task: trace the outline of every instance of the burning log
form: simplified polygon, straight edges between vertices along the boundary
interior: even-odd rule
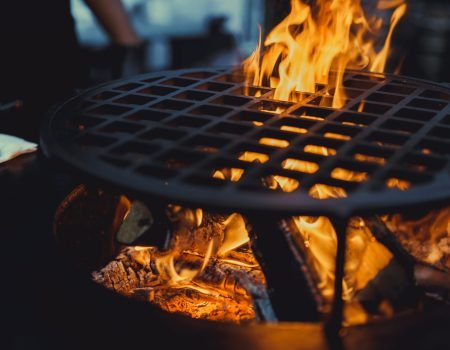
[[[410,254],[419,262],[433,266],[443,271],[450,272],[450,207],[438,210],[434,210],[424,214],[423,212],[416,215],[412,213],[408,216],[400,214],[389,215],[384,218],[386,226],[395,238],[405,249]]]
[[[361,290],[357,294],[357,299],[365,306],[367,310],[374,312],[378,309],[379,304],[386,300],[395,308],[411,307],[418,304],[420,296],[420,291],[416,288],[417,286],[427,291],[431,290],[435,291],[438,290],[447,299],[450,295],[450,274],[439,270],[437,265],[427,264],[412,257],[403,245],[396,240],[397,235],[389,229],[383,221],[377,217],[372,217],[364,219],[373,234],[379,241],[387,246],[394,255],[394,259],[373,279]]]
[[[414,309],[418,307],[423,291],[437,288],[444,292],[444,297],[447,297],[450,275],[444,273],[429,265],[418,264],[416,260],[397,242],[394,235],[378,217],[354,218],[349,222],[347,229],[347,247],[343,296],[347,303],[345,310],[347,323],[359,320],[362,316],[349,310],[352,301],[358,301],[368,314],[375,314]],[[313,282],[313,286],[322,286],[321,290],[316,293],[322,293],[322,306],[330,301],[329,288],[333,283],[324,279],[330,276],[329,271],[334,275],[334,270],[327,271],[327,258],[333,258],[336,250],[334,237],[330,222],[325,218],[318,218],[298,217],[286,222],[285,229],[289,234],[298,250],[299,254],[306,263],[310,278]],[[334,261],[330,260],[329,265],[334,265]],[[374,241],[374,236],[379,243]],[[329,245],[329,251],[325,245]]]
[[[194,210],[177,206],[169,206],[168,216],[172,224],[172,244],[178,245],[178,249],[184,250],[187,249],[206,255],[207,250],[211,250],[211,254],[214,255],[217,253],[225,238],[224,226],[227,216],[219,214],[214,214],[206,212],[201,209]]]
[[[406,232],[397,232],[391,230],[392,224],[388,226],[384,221],[375,217],[365,219],[366,223],[374,235],[380,242],[384,244],[393,252],[396,259],[407,271],[410,271],[411,278],[415,278],[420,285],[427,287],[439,286],[450,289],[447,280],[450,276],[450,269],[439,260],[431,262],[423,252],[433,248],[433,243],[429,243],[429,239],[425,239],[415,236],[413,239],[414,232],[408,234],[410,239],[406,240],[402,235]],[[432,282],[439,276],[440,282]],[[422,227],[422,229],[427,230],[427,228]],[[444,246],[443,251],[447,250]]]
[[[213,320],[239,322],[261,318],[269,320],[274,318],[267,294],[264,275],[248,246],[241,246],[249,240],[242,217],[238,214],[224,215],[207,213],[200,209],[193,210],[172,205],[166,210],[160,210],[160,214],[165,218],[155,218],[154,211],[139,202],[128,205],[129,210],[116,236],[127,243],[152,241],[151,235],[160,235],[151,225],[158,220],[170,222],[170,230],[164,230],[171,242],[162,250],[154,246],[148,247],[138,246],[125,248],[115,259],[99,271],[93,273],[93,280],[123,295],[150,302],[167,311],[183,313],[195,318],[205,318]]]
[[[450,292],[450,274],[437,270],[428,266],[422,265],[416,265],[414,272],[415,279],[418,285],[429,288],[436,288],[446,290]],[[449,301],[450,299],[450,293],[449,295]]]
[[[194,318],[205,318],[211,320],[241,322],[252,320],[257,317],[251,298],[262,300],[266,297],[264,276],[249,250],[240,250],[227,259],[218,259],[209,264],[201,274],[192,282],[167,284],[161,277],[155,263],[161,254],[156,248],[150,248],[127,247],[111,262],[101,270],[93,273],[93,280],[120,294],[157,305],[164,310],[186,314]],[[177,269],[182,270],[183,266],[201,265],[204,258],[191,252],[185,252],[181,258],[176,262]]]
[[[369,314],[389,313],[389,314],[403,310],[416,308],[418,305],[420,294],[416,288],[414,281],[405,270],[396,260],[393,260],[360,290],[356,292],[355,297]]]

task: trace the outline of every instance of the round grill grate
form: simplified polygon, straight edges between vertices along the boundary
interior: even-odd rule
[[[345,75],[346,105],[340,109],[331,109],[331,99],[325,87],[318,85],[316,93],[297,93],[296,103],[273,100],[271,88],[247,86],[240,70],[222,70],[206,69],[162,72],[109,83],[92,89],[58,107],[44,125],[41,143],[46,155],[62,162],[96,179],[118,187],[125,192],[142,197],[207,208],[278,214],[340,215],[389,210],[405,206],[450,200],[450,88],[424,81],[396,76],[349,72]],[[345,198],[317,200],[320,185],[325,185],[335,193],[346,194]]]

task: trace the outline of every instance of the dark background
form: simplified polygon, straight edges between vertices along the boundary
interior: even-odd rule
[[[54,248],[55,243],[51,234],[53,213],[66,192],[73,184],[71,179],[66,177],[44,162],[31,155],[0,166],[0,213],[2,241],[2,316],[7,336],[0,347],[7,349],[78,349],[80,344],[89,349],[89,340],[82,340],[77,327],[90,328],[97,335],[95,346],[102,348],[102,333],[110,324],[96,325],[96,317],[109,318],[124,348],[136,337],[141,337],[148,327],[152,334],[157,334],[159,329],[155,324],[144,325],[130,334],[130,338],[124,338],[127,320],[122,318],[123,325],[113,321],[116,316],[107,306],[107,300],[101,305],[91,305],[82,285],[77,284],[61,258]],[[78,89],[109,80],[146,72],[166,69],[205,66],[225,66],[239,63],[255,48],[258,35],[257,23],[264,23],[264,32],[280,21],[289,10],[289,0],[266,0],[210,1],[211,7],[202,7],[197,0],[170,1],[166,0],[127,1],[127,7],[138,30],[144,40],[144,45],[137,50],[111,45],[81,5],[73,5],[79,40],[89,73]],[[450,82],[450,2],[443,0],[411,0],[409,11],[398,27],[393,42],[393,60],[389,67],[391,72],[403,61],[402,74],[428,79],[438,82]],[[0,131],[21,135],[22,122],[14,119],[14,112],[0,112]],[[143,17],[148,3],[152,3],[150,10],[159,11],[147,22]],[[163,334],[174,342],[177,332]],[[116,339],[106,334],[109,347]],[[32,51],[24,62],[34,59]],[[218,10],[217,3],[223,3],[224,7]],[[157,347],[149,341],[147,347]],[[64,287],[71,286],[69,294]],[[93,311],[83,317],[83,312]]]

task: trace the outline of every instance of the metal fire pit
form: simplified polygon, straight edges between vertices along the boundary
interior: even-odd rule
[[[419,80],[395,76],[358,73],[347,73],[344,82],[348,98],[346,105],[338,110],[321,106],[329,100],[326,89],[319,85],[315,94],[303,94],[300,104],[272,100],[272,89],[257,87],[245,88],[245,78],[237,71],[211,70],[176,71],[145,75],[111,83],[92,89],[59,107],[50,117],[43,130],[41,144],[47,156],[62,162],[85,174],[140,197],[157,198],[194,207],[285,215],[289,214],[341,216],[395,210],[405,207],[450,200],[450,88]],[[270,175],[279,175],[299,181],[300,187],[290,194],[267,189],[261,180]],[[308,192],[315,184],[324,184],[344,189],[348,198],[320,200],[309,197]],[[283,169],[281,163],[288,158],[310,161],[318,165],[318,171],[311,174]],[[360,183],[331,178],[331,173],[335,167],[367,174],[367,181]],[[245,172],[239,182],[229,182],[211,178],[216,169],[240,168]],[[238,161],[238,156],[246,150],[267,155],[269,160],[263,163]],[[392,177],[408,181],[413,186],[407,191],[391,190],[386,184]],[[306,145],[324,146],[337,154],[328,157],[305,152]],[[257,143],[263,137],[278,139],[290,143],[287,148],[268,147]],[[358,155],[375,157],[386,163],[381,165],[375,161],[361,161]],[[305,134],[279,130],[283,126],[303,129]],[[350,140],[335,139],[330,134],[340,135]],[[274,113],[278,108],[282,114]],[[313,118],[301,117],[305,114]]]
[[[285,237],[269,232],[277,229],[276,221],[293,215],[326,215],[333,221],[338,237],[336,268],[335,297],[330,329],[337,331],[342,324],[342,280],[344,273],[347,222],[351,216],[374,214],[420,206],[450,203],[450,88],[430,82],[396,76],[354,72],[346,73],[344,83],[348,100],[342,109],[330,109],[332,92],[319,85],[315,93],[298,93],[298,104],[273,100],[273,90],[265,87],[246,86],[245,79],[239,70],[204,69],[162,72],[109,83],[92,89],[59,106],[49,117],[43,128],[41,146],[46,156],[76,171],[87,179],[150,203],[160,200],[162,205],[172,203],[224,212],[239,211],[247,216],[258,234],[257,245],[268,261],[281,260],[289,279],[263,266],[269,282],[283,292],[277,298],[291,301],[287,311],[296,314],[306,303],[295,305],[296,300],[303,299],[311,301],[309,321],[314,319],[314,296],[308,291],[310,284],[289,256]],[[319,200],[309,195],[311,188],[320,183],[345,190],[347,198]],[[270,190],[263,179],[274,175],[296,180],[300,186],[292,193]],[[297,159],[317,164],[317,171],[309,173],[284,169],[282,165],[285,159]],[[356,182],[333,178],[333,169],[343,169],[365,175],[365,182]],[[243,176],[236,182],[212,178],[215,171],[223,169],[241,169]],[[245,151],[266,155],[267,162],[246,162],[238,159]],[[401,179],[411,187],[405,192],[389,187],[390,179]],[[259,144],[262,138],[278,139],[286,148],[275,147]],[[308,146],[319,146],[330,150],[328,156],[308,152]]]

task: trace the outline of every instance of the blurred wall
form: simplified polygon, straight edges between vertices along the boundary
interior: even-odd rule
[[[263,23],[264,0],[123,0],[132,20],[134,26],[139,34],[146,43],[145,52],[140,53],[141,65],[139,69],[134,69],[126,67],[130,74],[142,71],[159,70],[200,64],[215,65],[227,65],[234,64],[243,57],[249,54],[256,44],[258,36],[258,24]],[[75,19],[78,36],[80,43],[92,52],[99,52],[108,47],[109,43],[107,38],[82,0],[72,0],[72,11]],[[192,46],[191,50],[204,50],[202,58],[208,57],[208,44],[215,43],[210,48],[212,59],[193,62],[193,58],[186,53],[186,63],[179,55],[181,42],[185,39],[186,45],[182,46],[189,50],[188,45],[198,44],[197,38],[202,40],[203,46]],[[212,37],[211,31],[218,31],[217,27],[220,23],[224,24],[219,29],[221,36]],[[175,42],[179,45],[177,49],[178,55],[174,59],[173,46]],[[235,45],[232,49],[228,43],[232,40]],[[221,58],[217,51],[224,51]],[[220,50],[222,44],[224,50]]]

